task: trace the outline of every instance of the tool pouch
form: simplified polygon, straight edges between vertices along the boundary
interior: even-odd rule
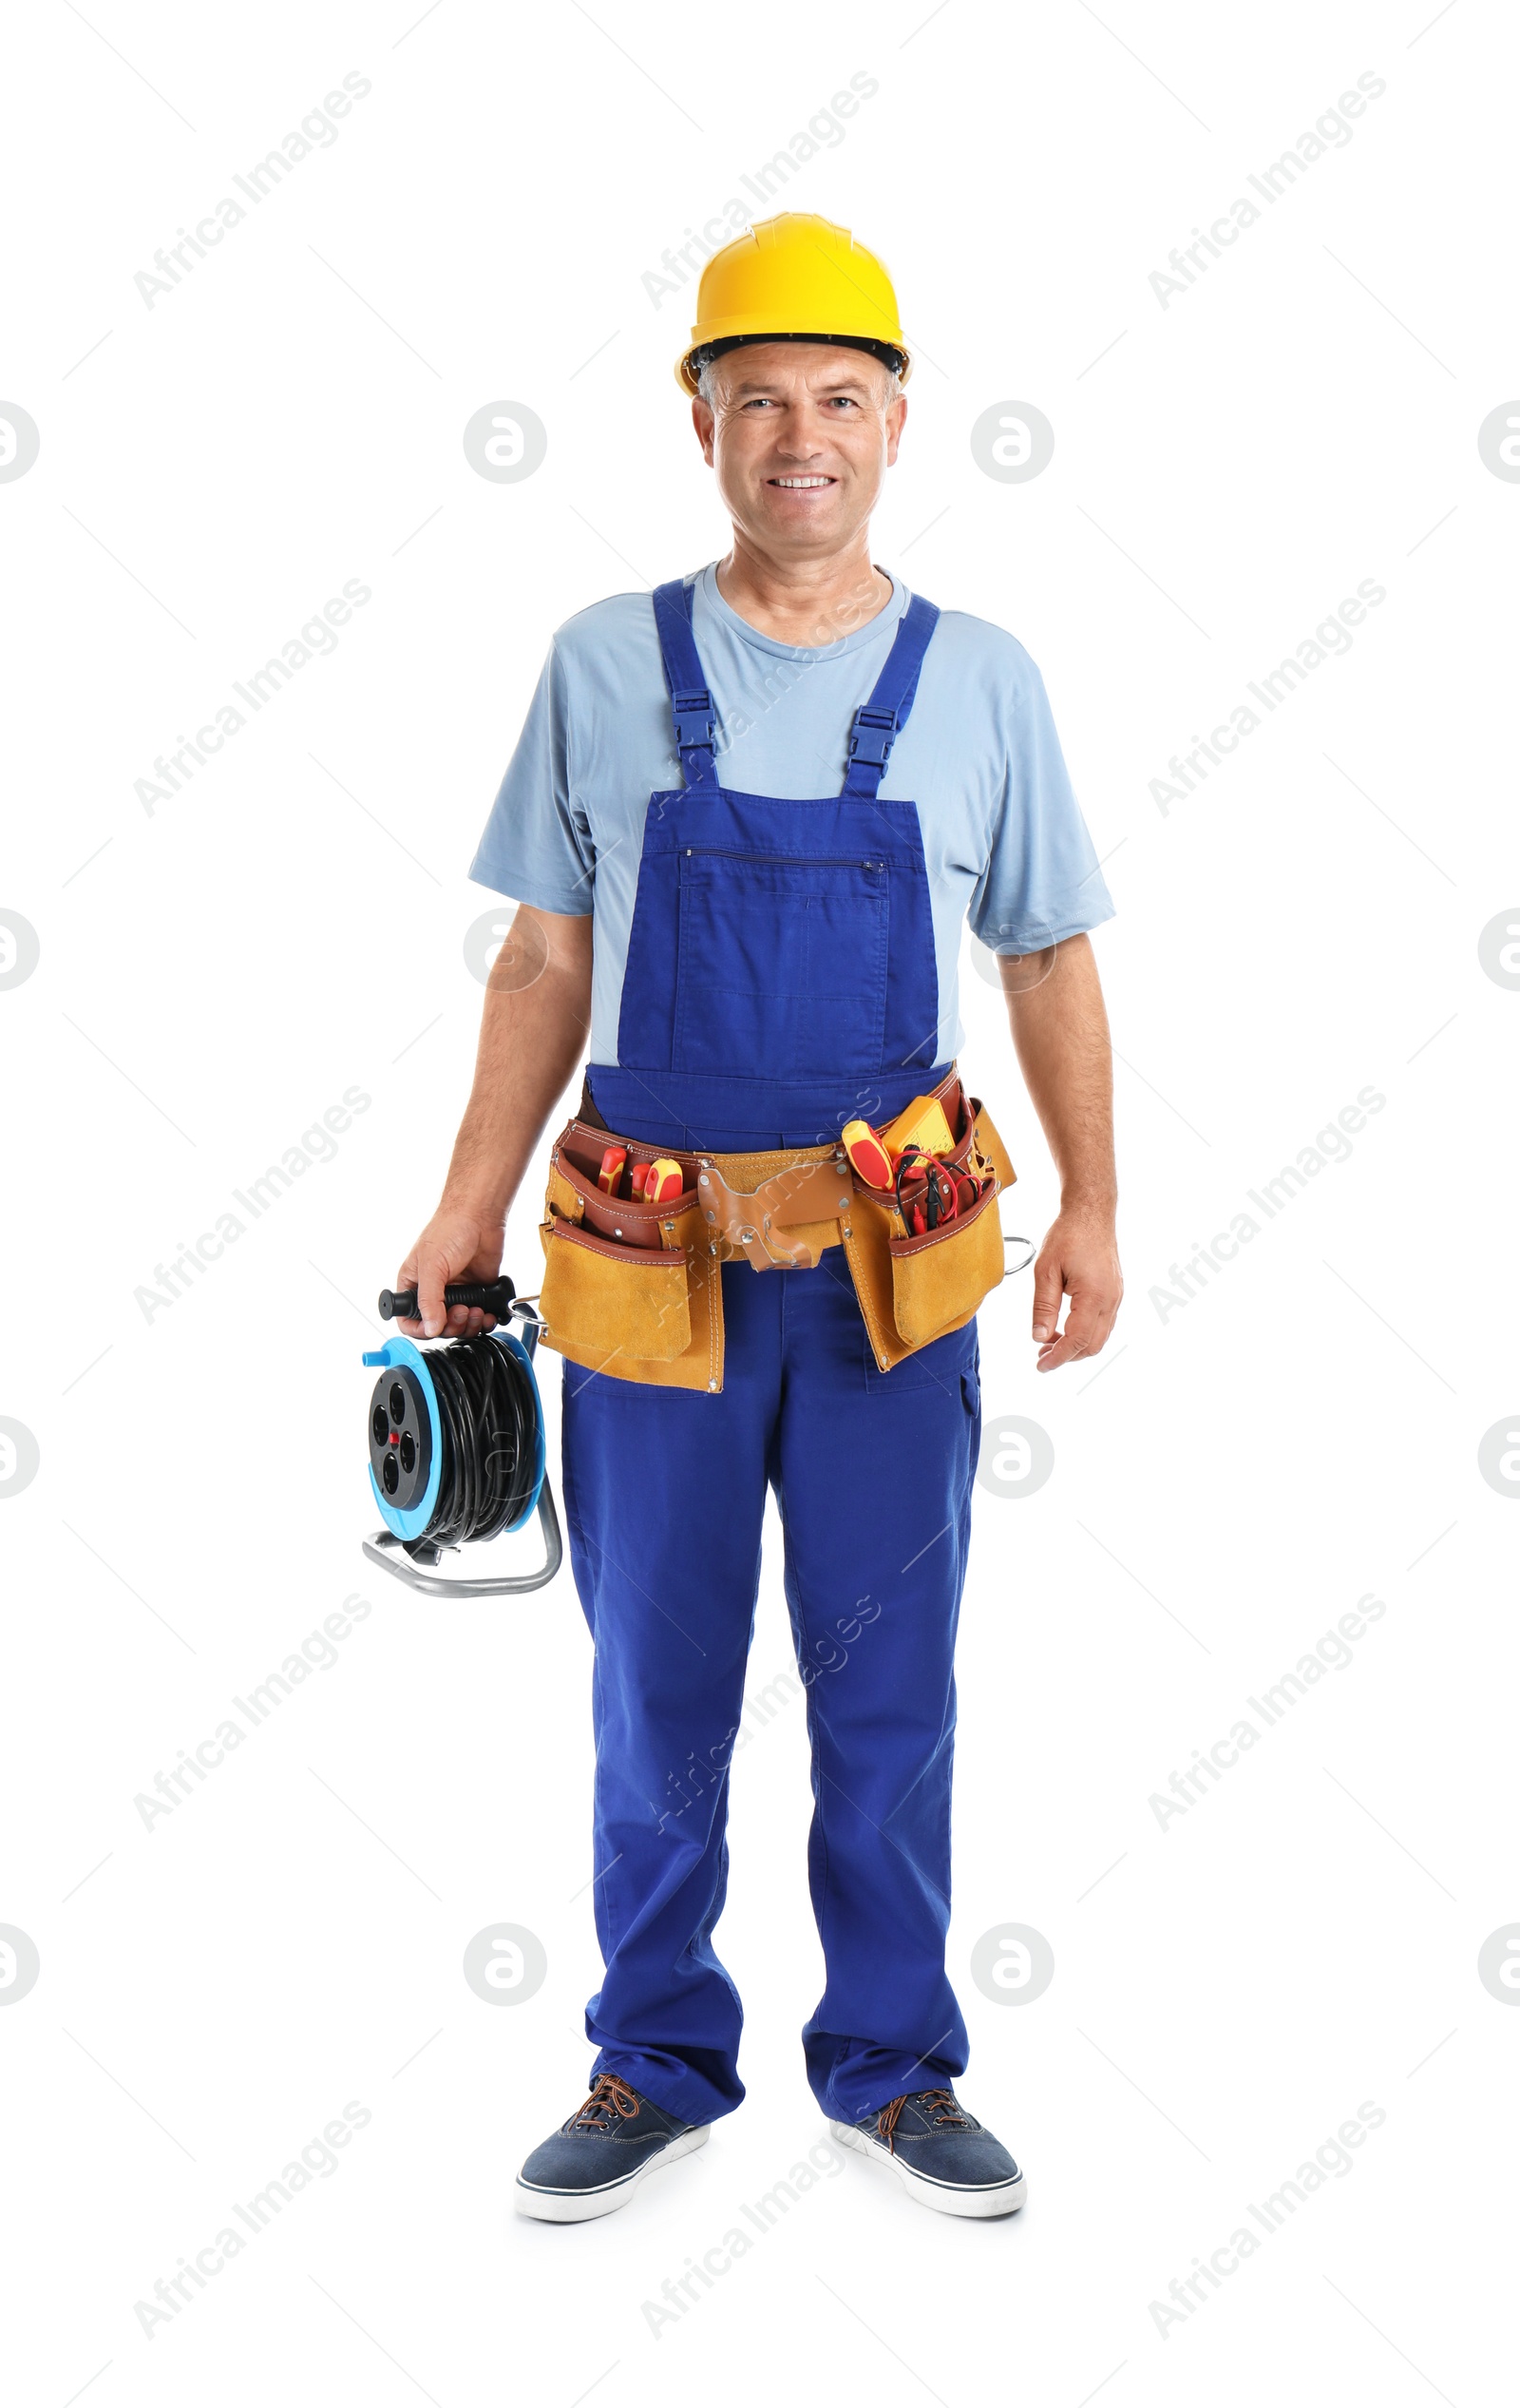
[[[969,1212],[923,1234],[893,1234],[889,1240],[894,1324],[904,1345],[914,1350],[964,1325],[1003,1276],[1004,1259],[996,1184],[990,1184]],[[902,1227],[895,1211],[892,1220]]]
[[[548,1344],[571,1347],[597,1359],[597,1366],[614,1370],[618,1357],[636,1362],[668,1362],[684,1353],[691,1342],[686,1260],[682,1254],[637,1248],[599,1236],[567,1219],[551,1216],[540,1227],[546,1257],[540,1300]]]
[[[636,1382],[720,1392],[725,1369],[721,1264],[747,1255],[754,1269],[813,1265],[838,1229],[877,1363],[885,1371],[912,1351],[969,1321],[1004,1270],[996,1195],[1016,1175],[981,1103],[949,1080],[939,1093],[958,1139],[948,1161],[986,1181],[986,1192],[964,1216],[919,1238],[909,1233],[890,1198],[863,1188],[833,1151],[677,1157],[692,1184],[666,1205],[608,1197],[597,1176],[610,1132],[580,1118],[571,1121],[553,1145],[542,1235],[546,1263],[539,1301],[543,1343],[587,1369]],[[628,1142],[630,1161],[653,1161],[661,1149]]]
[[[948,1164],[986,1179],[984,1192],[967,1213],[920,1235],[909,1231],[893,1202],[857,1184],[845,1245],[878,1366],[887,1370],[914,1351],[965,1325],[1004,1275],[1004,1256],[997,1196],[1016,1176],[1005,1150],[978,1099],[960,1095],[960,1132]]]
[[[718,1264],[710,1257],[694,1188],[664,1205],[609,1198],[596,1182],[606,1135],[571,1123],[553,1147],[542,1238],[546,1263],[538,1305],[544,1323],[543,1342],[586,1368],[618,1377],[706,1389],[721,1386],[722,1324]],[[655,1159],[659,1148],[630,1148],[634,1159]]]

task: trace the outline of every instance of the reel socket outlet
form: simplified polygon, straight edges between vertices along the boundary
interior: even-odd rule
[[[400,1365],[381,1374],[370,1396],[368,1424],[369,1453],[372,1473],[386,1502],[403,1513],[417,1504],[427,1490],[431,1467],[432,1441],[429,1410],[419,1379],[410,1368]]]

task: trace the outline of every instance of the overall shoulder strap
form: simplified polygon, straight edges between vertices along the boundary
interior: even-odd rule
[[[871,698],[855,712],[848,745],[848,761],[841,796],[875,800],[894,740],[909,718],[926,648],[940,614],[937,605],[915,594],[902,621]]]
[[[715,718],[713,705],[693,633],[693,591],[678,578],[656,588],[653,597],[656,627],[665,677],[671,698],[676,745],[688,787],[717,787],[714,764]]]

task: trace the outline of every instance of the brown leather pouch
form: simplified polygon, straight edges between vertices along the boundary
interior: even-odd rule
[[[722,1386],[723,1328],[719,1262],[712,1255],[694,1191],[664,1206],[611,1199],[595,1184],[607,1137],[573,1122],[554,1143],[542,1232],[545,1267],[539,1301],[545,1344],[587,1370],[642,1383],[717,1391]],[[660,1149],[629,1147],[631,1158],[655,1160]]]
[[[858,1184],[844,1243],[878,1367],[888,1370],[911,1352],[966,1325],[1003,1276],[1004,1261],[997,1197],[1016,1175],[981,1100],[959,1091],[944,1099],[952,1129],[960,1126],[948,1162],[987,1180],[985,1192],[965,1214],[920,1236],[909,1232],[892,1200]]]
[[[894,1322],[899,1335],[909,1348],[916,1349],[969,1322],[985,1297],[1003,1278],[1004,1262],[997,1187],[993,1182],[966,1214],[923,1234],[893,1234],[889,1241]]]
[[[554,1142],[542,1233],[546,1262],[540,1300],[545,1344],[588,1369],[645,1384],[720,1391],[724,1378],[721,1262],[746,1252],[756,1269],[817,1258],[836,1229],[844,1245],[875,1358],[883,1371],[969,1320],[1003,1271],[996,1194],[1014,1178],[1013,1168],[979,1101],[952,1078],[939,1092],[957,1137],[949,1161],[987,1182],[987,1192],[962,1219],[918,1238],[908,1233],[891,1199],[859,1185],[835,1186],[842,1162],[832,1153],[812,1163],[771,1154],[713,1157],[674,1153],[687,1182],[679,1198],[661,1206],[607,1197],[597,1181],[610,1133],[578,1117]],[[663,1149],[629,1143],[630,1161],[653,1161]],[[793,1217],[811,1212],[826,1215],[815,1222]]]
[[[539,1302],[550,1342],[570,1347],[616,1375],[618,1362],[669,1362],[686,1352],[692,1339],[685,1253],[617,1242],[571,1220],[551,1215],[541,1226],[546,1262]]]
[[[668,1226],[696,1202],[694,1156],[674,1156],[683,1169],[683,1193],[675,1201],[652,1205],[639,1198],[617,1199],[609,1197],[597,1182],[603,1153],[609,1141],[605,1133],[588,1130],[573,1122],[556,1142],[553,1166],[580,1203],[579,1217],[585,1227],[612,1240],[631,1246],[658,1250],[665,1244]],[[629,1165],[661,1158],[661,1148],[630,1144],[626,1148]]]

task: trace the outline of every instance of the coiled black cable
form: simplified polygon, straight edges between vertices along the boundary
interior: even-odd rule
[[[490,1335],[483,1334],[429,1350],[424,1357],[437,1395],[442,1440],[437,1501],[425,1535],[405,1546],[409,1554],[494,1538],[523,1515],[533,1496],[537,1444],[537,1400],[532,1377],[515,1353]]]

